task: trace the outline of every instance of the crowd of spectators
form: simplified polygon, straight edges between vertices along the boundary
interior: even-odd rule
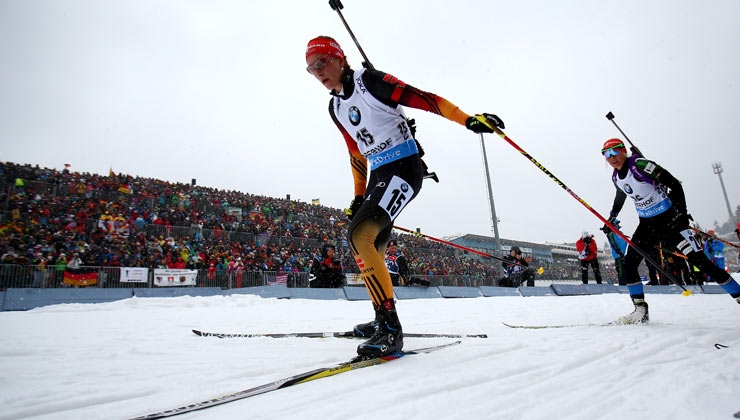
[[[0,164],[0,264],[40,265],[59,273],[74,258],[80,265],[109,267],[183,268],[229,270],[235,266],[247,271],[307,272],[314,257],[325,242],[336,244],[346,272],[357,273],[357,267],[346,246],[347,220],[341,210],[320,205],[184,183],[176,183],[111,172],[107,175],[72,172],[67,168],[59,170],[7,162]],[[453,248],[418,236],[402,234],[397,237],[413,274],[428,275],[466,275],[491,280],[501,275],[499,265],[462,254]]]

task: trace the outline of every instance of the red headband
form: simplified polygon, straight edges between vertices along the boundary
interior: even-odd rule
[[[318,37],[309,41],[307,46],[306,53],[306,60],[310,55],[317,54],[326,54],[331,55],[338,58],[344,58],[344,54],[341,48],[338,43],[328,38],[324,37]]]

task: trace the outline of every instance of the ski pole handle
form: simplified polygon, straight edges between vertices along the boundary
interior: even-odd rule
[[[629,138],[618,125],[614,120],[614,115],[610,110],[606,115],[606,117],[618,130],[631,146],[632,152],[641,156],[644,157],[644,156],[638,148],[633,144]]]

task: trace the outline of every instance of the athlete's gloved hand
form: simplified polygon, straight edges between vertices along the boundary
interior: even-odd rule
[[[364,202],[364,196],[360,195],[358,195],[353,199],[348,209],[345,209],[345,213],[349,219],[351,221],[356,213]]]
[[[692,217],[685,209],[683,210],[678,210],[671,219],[671,223],[673,227],[681,230],[686,229],[690,227],[690,221],[694,221]]]
[[[478,119],[478,116],[483,116],[490,126],[497,127],[500,129],[504,129],[505,127],[504,123],[497,115],[486,113],[481,114],[477,114],[473,116],[467,118],[466,123],[466,128],[476,133],[492,133],[495,131],[493,129]]]
[[[612,232],[611,228],[606,224],[605,223],[601,229],[604,233],[608,235],[611,231]],[[617,218],[616,216],[610,216],[608,220],[609,224],[610,224],[614,225]]]

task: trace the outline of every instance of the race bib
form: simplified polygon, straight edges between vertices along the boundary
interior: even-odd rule
[[[380,207],[385,210],[393,221],[414,195],[414,191],[409,184],[399,177],[394,175],[379,202]]]
[[[681,230],[680,234],[685,239],[679,243],[677,247],[682,254],[687,255],[690,251],[698,252],[702,251],[693,233],[690,229]]]

